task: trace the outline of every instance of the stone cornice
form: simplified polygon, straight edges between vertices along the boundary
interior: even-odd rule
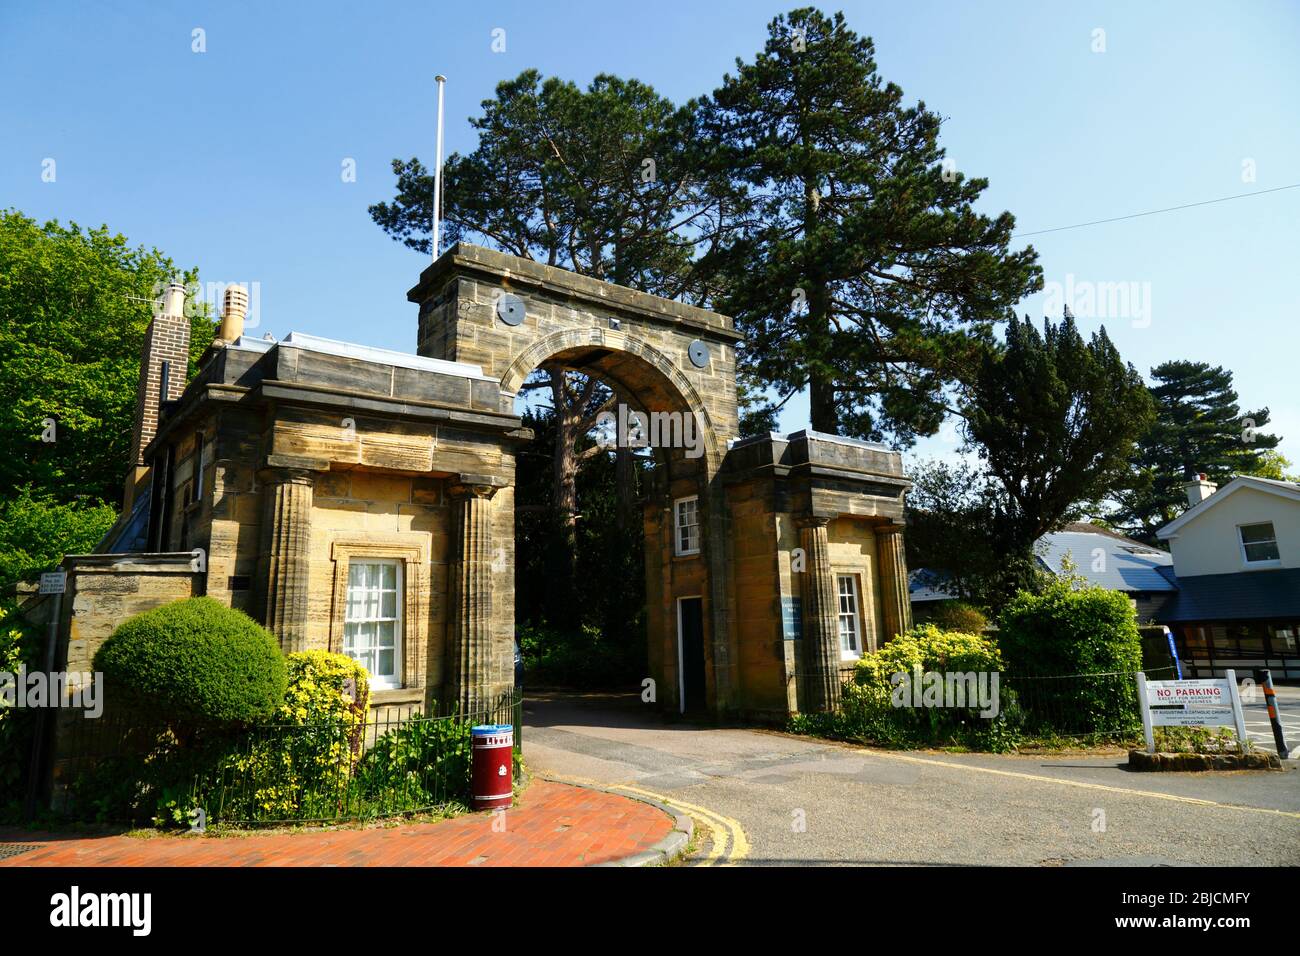
[[[732,318],[674,300],[641,292],[531,260],[464,243],[458,243],[423,271],[418,284],[407,293],[408,301],[421,303],[437,294],[446,283],[459,276],[480,277],[523,293],[531,291],[577,300],[599,311],[674,326],[683,326],[701,335],[733,345],[744,337],[734,330]]]

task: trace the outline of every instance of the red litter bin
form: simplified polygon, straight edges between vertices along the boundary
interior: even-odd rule
[[[477,725],[471,728],[472,748],[472,793],[474,809],[480,810],[510,807],[512,800],[513,726],[507,724]]]

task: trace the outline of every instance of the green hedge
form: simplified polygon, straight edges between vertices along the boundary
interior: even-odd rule
[[[1125,594],[1082,584],[1078,578],[1066,577],[1049,582],[1038,594],[1022,592],[1009,603],[999,618],[998,642],[1002,650],[1011,686],[1017,689],[1027,728],[1032,732],[1128,738],[1141,731],[1133,673],[1142,668],[1142,649],[1134,610]]]
[[[992,675],[1003,669],[997,645],[981,635],[943,630],[932,624],[922,624],[886,643],[881,649],[864,655],[855,667],[853,680],[844,686],[840,710],[834,713],[801,715],[792,721],[792,730],[899,747],[948,746],[996,751],[1009,749],[1014,741],[1001,707],[1001,687],[993,699],[997,713],[982,717],[979,702],[970,700],[966,706],[919,706],[920,702],[910,699],[915,672],[925,673],[984,675],[984,689],[993,692]]]
[[[126,702],[175,726],[195,728],[249,725],[270,718],[283,701],[286,688],[286,664],[274,635],[241,612],[224,606],[207,596],[170,603],[135,616],[122,623],[96,653],[94,667],[104,675],[106,700]]]

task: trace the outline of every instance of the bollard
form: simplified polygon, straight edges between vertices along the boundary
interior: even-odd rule
[[[1279,717],[1276,702],[1276,697],[1271,677],[1271,671],[1267,669],[1256,670],[1256,679],[1263,687],[1269,716],[1277,751],[1281,759],[1288,759],[1289,751],[1285,742],[1283,729]]]

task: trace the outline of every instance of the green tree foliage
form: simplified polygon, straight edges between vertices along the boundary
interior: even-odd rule
[[[286,689],[286,663],[274,635],[240,611],[225,606],[210,597],[197,597],[164,605],[131,617],[122,623],[96,653],[93,667],[104,675],[108,698],[127,701],[185,730],[246,725],[269,718],[283,702]]]
[[[113,234],[105,227],[83,231],[78,225],[40,224],[16,211],[0,211],[0,392],[0,499],[9,499],[29,485],[35,499],[69,503],[85,498],[116,505],[120,502],[134,418],[141,352],[153,301],[177,271],[170,260],[157,251],[130,247],[125,237]],[[214,326],[204,313],[192,317],[192,357],[196,358],[211,340]],[[54,442],[40,440],[49,419],[55,422]],[[196,281],[193,270],[183,278]]]
[[[1140,437],[1127,476],[1114,496],[1117,506],[1110,519],[1136,537],[1153,542],[1155,530],[1177,517],[1188,506],[1182,484],[1200,472],[1221,485],[1237,474],[1282,478],[1286,464],[1275,452],[1280,437],[1262,431],[1271,421],[1268,408],[1241,412],[1231,371],[1204,363],[1181,360],[1166,362],[1152,369],[1151,393],[1157,413],[1149,429]]]
[[[702,122],[712,146],[711,173],[728,176],[742,197],[723,219],[730,292],[721,304],[748,337],[740,361],[782,394],[809,388],[812,428],[876,440],[891,435],[902,443],[937,430],[944,416],[946,387],[972,375],[997,323],[1009,319],[1011,306],[1042,283],[1034,249],[1008,251],[1014,220],[1008,212],[991,219],[973,210],[988,181],[943,168],[944,151],[937,143],[942,119],[922,103],[907,107],[901,89],[878,76],[872,41],[849,30],[843,17],[804,7],[770,21],[766,46],[701,104]]]
[[[34,498],[30,488],[22,488],[10,500],[0,500],[0,585],[34,578],[42,572],[52,570],[66,554],[89,553],[112,526],[116,518],[116,508],[87,497],[70,503],[59,503],[52,494]]]
[[[1136,369],[1124,362],[1102,328],[1085,343],[1068,314],[1057,326],[1045,320],[1041,335],[1029,320],[1013,320],[1007,328],[1005,346],[989,353],[983,360],[974,382],[963,402],[966,432],[990,474],[1000,483],[1002,493],[992,528],[994,548],[1010,562],[1027,567],[1036,539],[1070,519],[1081,504],[1095,503],[1109,493],[1125,470],[1135,440],[1147,429],[1153,416],[1152,401]]]
[[[1008,510],[1006,495],[1000,484],[986,472],[964,462],[918,461],[908,471],[914,487],[908,493],[908,531],[905,537],[908,567],[940,573],[936,585],[942,590],[968,600],[981,607],[997,606],[1019,587],[1036,580],[1037,572],[1032,552],[1021,551],[1010,553],[1004,550],[1002,517]]]

